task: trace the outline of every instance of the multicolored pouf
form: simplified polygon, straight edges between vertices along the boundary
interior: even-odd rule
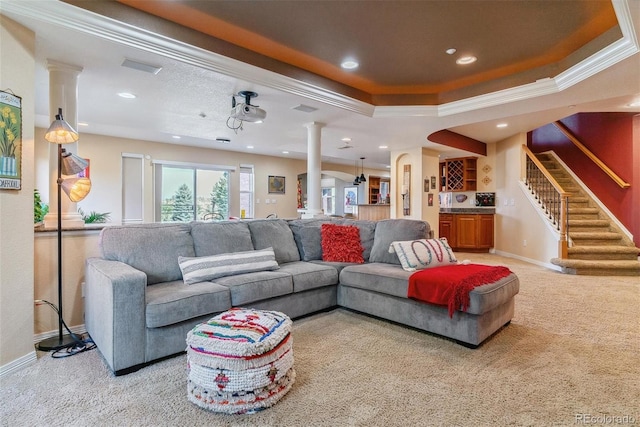
[[[237,414],[253,413],[273,405],[287,393],[294,382],[295,377],[290,318],[281,312],[239,308],[233,308],[195,327],[187,335],[188,383],[188,397],[190,401],[203,408],[218,412]]]

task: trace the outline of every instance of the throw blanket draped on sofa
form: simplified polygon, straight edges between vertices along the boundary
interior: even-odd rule
[[[470,304],[469,292],[478,286],[494,282],[512,273],[507,267],[472,264],[465,265],[461,264],[420,270],[409,277],[408,297],[419,301],[448,307],[449,316],[453,318],[453,313],[458,309],[466,310]]]

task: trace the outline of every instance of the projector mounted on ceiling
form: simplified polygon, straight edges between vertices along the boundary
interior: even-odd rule
[[[251,98],[255,98],[259,95],[255,92],[249,91],[241,91],[236,95],[244,98],[244,103],[236,103],[235,94],[232,98],[232,109],[229,117],[227,121],[227,126],[237,132],[238,129],[242,129],[243,122],[256,122],[264,120],[266,117],[266,111],[255,105],[251,105]],[[233,123],[229,124],[231,119],[233,119]]]

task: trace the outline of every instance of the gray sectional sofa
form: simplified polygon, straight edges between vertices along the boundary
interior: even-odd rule
[[[134,371],[153,361],[185,351],[185,334],[196,325],[233,306],[239,306],[281,311],[294,318],[339,306],[376,316],[450,338],[470,347],[477,346],[512,319],[514,307],[514,297],[519,291],[519,279],[513,274],[498,281],[477,287],[470,294],[471,303],[466,312],[458,311],[450,318],[446,307],[422,303],[407,298],[408,278],[412,273],[402,269],[397,255],[388,252],[391,241],[421,239],[430,237],[430,226],[424,221],[397,219],[376,222],[327,218],[304,220],[267,219],[263,220],[149,224],[106,227],[101,231],[100,242],[102,257],[86,259],[85,320],[86,328],[111,370],[117,375]],[[183,280],[178,256],[192,258],[259,250],[272,247],[278,269],[230,275],[188,285]],[[322,261],[320,226],[326,222],[358,226],[365,264],[354,264]]]

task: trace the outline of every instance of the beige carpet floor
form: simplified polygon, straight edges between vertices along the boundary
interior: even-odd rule
[[[196,407],[186,399],[185,355],[157,363],[127,376],[113,378],[96,350],[61,360],[43,354],[34,365],[1,378],[0,415],[1,426],[493,426],[604,425],[627,420],[640,425],[640,280],[636,277],[594,277],[565,275],[517,260],[490,255],[458,254],[458,258],[480,263],[508,265],[522,281],[513,322],[475,350],[467,349],[449,340],[341,309],[295,321],[293,329],[296,382],[289,394],[273,407],[254,415],[234,416],[214,414]]]

